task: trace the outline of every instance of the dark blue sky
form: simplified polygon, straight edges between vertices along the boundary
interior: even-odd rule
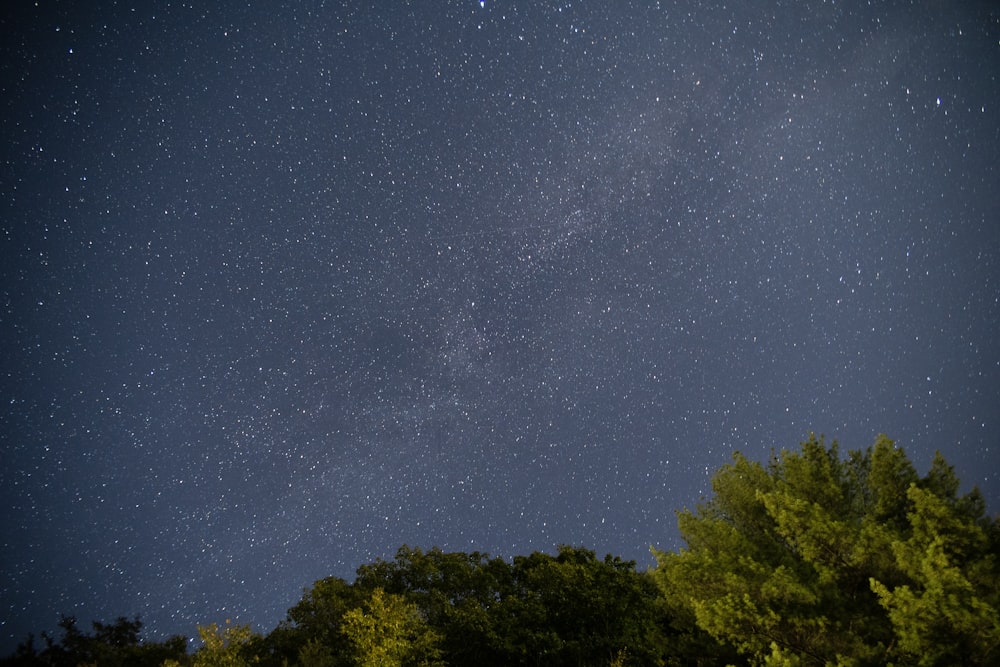
[[[195,634],[195,624],[232,619],[269,631],[311,583],[412,545],[511,556],[571,543],[649,563],[648,547],[680,547],[673,512],[707,494],[709,476],[738,449],[757,461],[816,432],[863,449],[882,431],[902,445],[922,472],[939,448],[967,486],[980,485],[993,512],[1000,506],[1000,201],[998,194],[1000,23],[994,3],[888,2],[650,3],[618,2],[134,3],[13,2],[2,10],[0,224],[0,431],[3,526],[0,536],[0,650],[72,613],[85,622],[140,613],[150,635]]]

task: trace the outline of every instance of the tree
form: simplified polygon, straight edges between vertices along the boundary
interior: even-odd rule
[[[1000,546],[996,522],[985,520],[981,496],[974,494],[958,499],[955,494],[959,484],[953,470],[937,455],[924,488],[912,485],[907,493],[910,504],[909,518],[912,531],[907,540],[896,540],[891,545],[897,566],[910,582],[891,588],[873,577],[870,584],[888,614],[896,634],[900,654],[919,665],[952,664],[986,664],[1000,659],[1000,597],[998,593]]]
[[[228,620],[226,625],[221,631],[216,622],[206,626],[198,626],[198,633],[204,645],[195,653],[193,667],[243,667],[255,661],[254,657],[247,655],[247,648],[255,637],[249,625],[230,625]]]
[[[401,596],[386,593],[381,589],[375,589],[363,607],[348,611],[343,618],[342,631],[352,644],[356,664],[360,667],[427,667],[441,665],[440,636],[431,629],[415,604],[408,602]]]
[[[978,490],[959,498],[957,478],[939,455],[927,476],[920,479],[903,452],[882,435],[870,449],[840,458],[836,442],[829,447],[813,436],[796,452],[782,451],[765,467],[738,454],[712,478],[714,497],[696,508],[678,513],[679,526],[688,546],[677,553],[654,552],[659,563],[654,575],[666,597],[687,611],[699,626],[757,662],[772,664],[945,664],[949,661],[984,664],[997,657],[997,521],[986,517]]]
[[[655,584],[647,575],[636,571],[634,562],[607,555],[604,559],[598,559],[593,551],[577,547],[561,545],[556,556],[536,552],[526,557],[515,557],[513,567],[516,594],[507,599],[503,607],[504,617],[500,624],[500,634],[505,637],[510,657],[522,664],[531,664],[540,657],[548,665],[607,665],[627,654],[628,663],[638,665],[659,665],[666,650],[666,619]]]
[[[329,667],[335,663],[335,659],[332,651],[318,640],[309,640],[298,650],[298,662],[301,667]]]
[[[436,548],[426,552],[403,546],[392,561],[378,561],[360,568],[356,586],[370,590],[381,588],[417,605],[429,625],[441,635],[443,655],[448,664],[484,667],[515,665],[608,665],[618,658],[630,665],[660,665],[672,647],[668,637],[672,632],[659,592],[649,574],[635,571],[635,563],[609,555],[599,560],[592,550],[563,545],[555,556],[539,552],[514,558],[512,563],[480,553],[446,553]]]
[[[431,627],[441,634],[441,647],[449,664],[485,666],[510,664],[502,650],[500,637],[496,633],[496,616],[499,603],[513,593],[513,582],[510,564],[499,558],[491,558],[483,553],[445,552],[438,548],[425,551],[404,545],[398,551],[393,561],[378,560],[371,564],[360,567],[355,585],[360,589],[370,591],[380,588],[389,593],[400,595],[417,605]]]
[[[0,661],[3,666],[43,665],[75,667],[96,664],[102,667],[135,666],[159,667],[164,661],[184,659],[187,641],[184,637],[174,636],[162,642],[142,642],[140,638],[142,623],[138,615],[132,619],[121,617],[108,624],[96,621],[92,623],[93,634],[88,634],[78,628],[75,616],[62,616],[58,625],[62,632],[61,637],[55,638],[43,632],[41,636],[45,646],[40,650],[36,647],[32,636],[18,647],[16,652]]]
[[[254,653],[261,658],[262,664],[280,666],[287,663],[315,664],[325,655],[326,665],[351,665],[351,647],[347,638],[342,631],[343,616],[350,610],[361,606],[367,598],[367,592],[337,577],[329,577],[314,582],[313,586],[305,591],[302,599],[288,610],[287,619],[265,637],[254,644]]]

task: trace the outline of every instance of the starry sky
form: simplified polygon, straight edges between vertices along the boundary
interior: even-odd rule
[[[2,9],[0,225],[0,507],[0,652],[71,613],[85,622],[139,613],[151,639],[227,618],[269,631],[313,581],[395,553],[400,544],[511,556],[571,543],[651,564],[648,548],[679,548],[674,512],[709,493],[709,476],[738,450],[758,461],[817,432],[854,450],[887,432],[925,472],[935,448],[1000,510],[1000,179],[1000,13],[992,2],[938,2],[522,2],[10,2]]]

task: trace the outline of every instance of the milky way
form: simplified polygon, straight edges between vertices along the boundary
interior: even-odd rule
[[[990,3],[887,2],[871,7],[813,1],[744,7],[702,2],[426,3],[212,3],[206,8],[58,2],[4,9],[2,20],[2,336],[0,633],[5,653],[30,631],[52,629],[61,612],[89,621],[139,613],[153,638],[229,618],[267,632],[316,578],[341,576],[406,544],[511,557],[570,543],[651,564],[648,548],[679,548],[674,512],[708,494],[710,474],[739,450],[758,461],[817,432],[849,449],[867,447],[882,431],[898,441],[922,472],[940,448],[967,487],[980,486],[992,512],[1000,505],[1000,345],[1000,228],[998,199],[1000,19]]]

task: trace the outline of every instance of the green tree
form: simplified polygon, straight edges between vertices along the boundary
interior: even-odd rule
[[[366,592],[338,577],[329,577],[314,582],[313,586],[305,591],[301,600],[289,609],[285,620],[254,647],[254,651],[261,659],[262,664],[280,667],[284,664],[317,664],[321,657],[330,666],[350,665],[351,647],[342,630],[343,618],[347,611],[361,606],[367,598]]]
[[[61,637],[55,638],[43,632],[41,636],[44,644],[43,648],[36,647],[32,636],[20,645],[14,654],[0,660],[0,664],[11,667],[25,665],[42,665],[76,667],[96,664],[102,667],[159,667],[164,661],[184,659],[187,640],[179,635],[162,642],[142,642],[140,638],[142,623],[138,615],[132,619],[121,617],[107,624],[98,621],[92,622],[93,634],[88,634],[78,628],[75,616],[62,616],[59,623]]]
[[[441,647],[450,664],[486,667],[510,664],[501,648],[501,639],[497,634],[495,624],[498,605],[513,592],[511,565],[501,559],[490,557],[483,553],[444,552],[437,548],[426,551],[404,545],[398,551],[393,561],[380,560],[359,568],[356,587],[369,591],[378,588],[399,595],[416,604],[430,625],[441,634]]]
[[[298,650],[298,664],[302,667],[330,667],[336,663],[332,650],[317,640],[309,640]]]
[[[342,630],[352,645],[356,664],[360,667],[409,667],[441,665],[440,636],[429,626],[416,605],[397,595],[387,594],[381,589],[375,589],[363,607],[348,611],[343,618]]]
[[[561,545],[556,556],[538,552],[514,558],[512,563],[480,553],[446,553],[436,548],[426,552],[403,546],[392,561],[379,561],[361,568],[355,585],[370,590],[381,587],[417,605],[431,627],[441,634],[443,655],[448,664],[481,667],[516,665],[607,665],[616,659],[626,660],[629,665],[659,665],[672,650],[675,638],[690,631],[676,632],[668,621],[667,610],[649,573],[635,571],[635,563],[610,556],[599,560],[591,550]]]
[[[195,653],[193,663],[194,667],[243,667],[257,662],[254,656],[247,650],[256,636],[252,631],[249,625],[230,625],[228,620],[226,626],[220,629],[216,623],[205,626],[198,626],[198,633],[204,645]]]
[[[607,665],[627,654],[629,665],[659,665],[666,650],[666,621],[655,584],[650,577],[635,570],[635,563],[609,555],[599,560],[592,550],[562,545],[555,557],[537,552],[526,557],[515,557],[513,567],[516,595],[505,600],[500,634],[506,638],[509,657],[522,664],[531,664],[540,657],[548,665]]]
[[[912,485],[906,494],[910,502],[909,520],[912,530],[907,539],[894,540],[891,546],[896,563],[909,582],[891,588],[873,576],[870,583],[888,614],[896,634],[900,654],[918,665],[957,664],[989,664],[1000,659],[1000,599],[998,592],[1000,547],[997,523],[986,520],[981,496],[975,493],[957,498],[958,481],[953,470],[939,455],[935,459],[930,473],[922,486]]]
[[[866,452],[853,451],[842,461],[836,443],[829,447],[813,436],[796,452],[782,451],[765,467],[738,454],[712,478],[714,498],[678,515],[679,525],[688,547],[677,553],[654,552],[659,562],[655,574],[662,591],[714,637],[728,643],[757,663],[778,664],[944,664],[953,659],[987,662],[996,657],[996,607],[998,572],[996,558],[996,521],[986,518],[978,491],[959,498],[957,479],[939,456],[927,477],[919,478],[904,454],[883,436]],[[920,641],[937,643],[936,653],[925,652]],[[930,628],[950,630],[944,634],[926,634]],[[972,648],[973,636],[984,637]]]

